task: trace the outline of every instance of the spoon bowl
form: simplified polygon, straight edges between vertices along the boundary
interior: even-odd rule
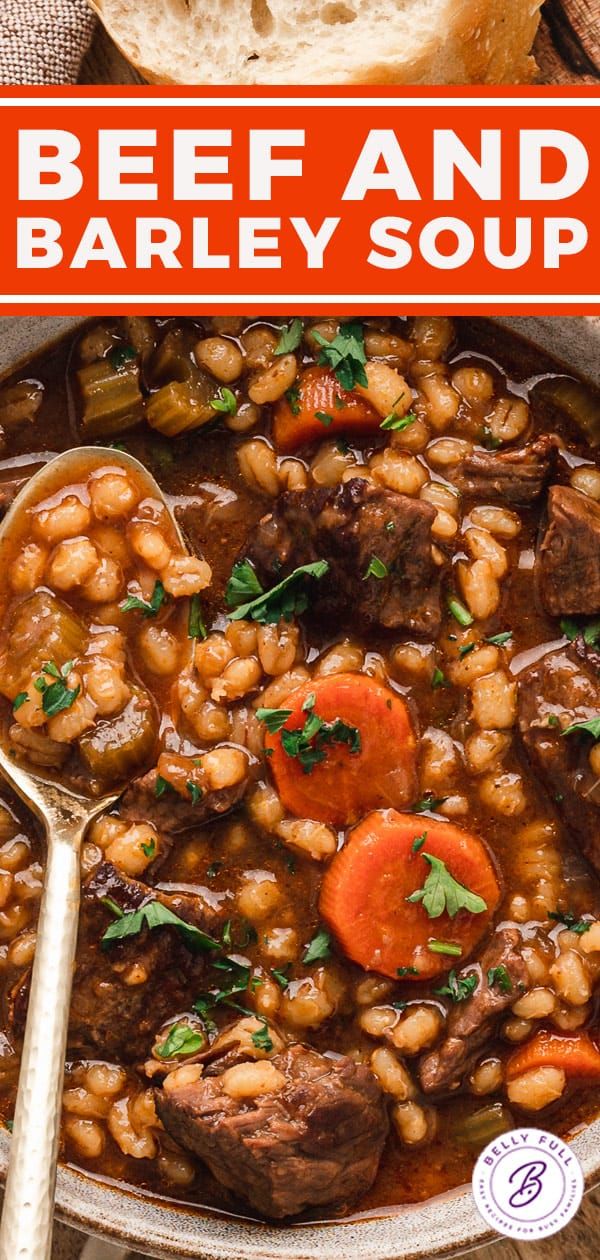
[[[62,1089],[73,966],[77,937],[80,899],[80,847],[89,824],[118,800],[124,787],[97,798],[71,790],[16,759],[8,744],[8,723],[0,723],[0,772],[44,827],[47,844],[47,862],[39,918],[10,1155],[0,1233],[0,1260],[50,1260]],[[178,545],[184,553],[188,551],[180,529],[157,482],[137,459],[122,450],[94,447],[78,447],[57,456],[36,473],[21,490],[0,525],[0,566],[8,572],[11,542],[22,532],[25,514],[97,468],[116,468],[135,473],[136,482],[147,489],[147,498],[159,500],[166,512]]]

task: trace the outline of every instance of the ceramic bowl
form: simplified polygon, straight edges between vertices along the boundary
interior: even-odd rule
[[[476,1211],[469,1186],[419,1205],[359,1215],[349,1220],[275,1227],[241,1218],[225,1217],[105,1183],[63,1166],[58,1172],[56,1202],[58,1218],[82,1231],[154,1256],[182,1260],[341,1260],[407,1260],[455,1255],[481,1244],[493,1236]],[[538,318],[523,317],[496,321],[530,340],[585,377],[600,385],[600,317]],[[81,321],[64,317],[0,317],[0,374],[12,367]],[[600,1180],[600,1119],[584,1129],[573,1139],[573,1147],[583,1166],[588,1187]],[[0,1177],[5,1173],[10,1146],[9,1134],[0,1130]]]

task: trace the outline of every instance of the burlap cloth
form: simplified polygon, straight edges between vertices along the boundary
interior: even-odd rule
[[[0,0],[0,84],[7,86],[22,85],[62,85],[76,82],[81,62],[88,48],[95,26],[95,19],[85,0]]]

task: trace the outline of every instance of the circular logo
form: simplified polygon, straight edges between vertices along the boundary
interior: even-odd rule
[[[569,1145],[553,1134],[539,1129],[514,1129],[489,1143],[480,1154],[475,1167],[472,1184],[476,1206],[483,1219],[499,1233],[516,1239],[533,1240],[547,1237],[561,1230],[575,1215],[580,1205],[584,1189],[584,1180],[581,1165]]]

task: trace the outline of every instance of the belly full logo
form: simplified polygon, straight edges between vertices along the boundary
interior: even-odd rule
[[[476,1206],[484,1220],[499,1233],[512,1238],[531,1241],[547,1237],[564,1228],[576,1213],[580,1205],[584,1188],[583,1172],[578,1159],[571,1147],[561,1139],[546,1131],[528,1128],[515,1130],[490,1143],[480,1154],[473,1175],[473,1190]]]

